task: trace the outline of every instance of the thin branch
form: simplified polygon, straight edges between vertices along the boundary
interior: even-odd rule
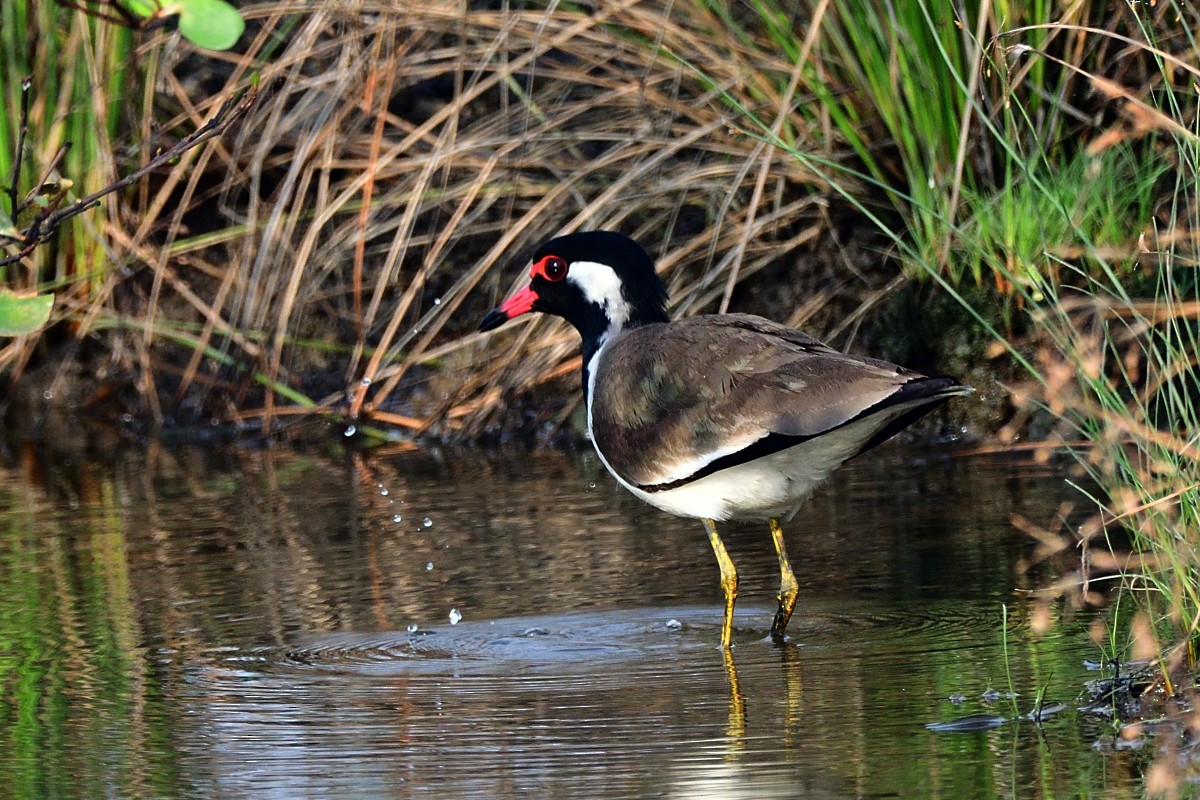
[[[234,98],[225,101],[210,120],[171,147],[163,151],[134,172],[63,208],[56,208],[49,213],[39,215],[22,234],[24,246],[19,252],[0,258],[0,267],[16,263],[28,256],[36,247],[50,239],[63,222],[97,206],[104,197],[134,183],[150,172],[174,160],[187,151],[213,138],[220,136],[253,105],[258,91],[252,87],[240,99]]]
[[[57,194],[61,192],[58,182],[53,181],[51,176],[56,172],[70,150],[72,146],[72,142],[65,142],[55,153],[14,212],[14,218],[29,208],[36,196],[52,192]],[[41,216],[46,217],[47,213],[44,203]],[[61,202],[61,196],[53,204],[56,208]],[[52,188],[51,184],[55,184]]]
[[[116,11],[115,15],[106,13],[98,9],[70,0],[55,0],[56,4],[63,8],[81,12],[96,19],[135,30],[142,30],[147,28],[147,23],[152,22],[161,17],[158,12],[145,21],[141,19],[131,11],[119,3],[110,1],[108,5]]]
[[[28,129],[28,120],[32,79],[30,74],[21,79],[20,87],[22,95],[17,144],[15,151],[11,179],[8,187],[9,205],[9,210],[14,223],[19,212],[17,204],[17,198],[25,141]]]

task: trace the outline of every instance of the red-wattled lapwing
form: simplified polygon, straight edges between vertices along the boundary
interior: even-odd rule
[[[716,529],[716,520],[768,519],[782,576],[771,636],[781,642],[798,594],[798,584],[787,559],[779,518],[788,520],[841,463],[883,442],[950,397],[973,391],[952,377],[928,377],[884,361],[844,354],[801,332],[749,314],[703,315],[671,322],[665,311],[666,294],[649,256],[635,241],[615,232],[573,233],[547,242],[532,257],[531,282],[482,319],[479,330],[486,331],[534,310],[563,317],[581,333],[588,431],[600,460],[621,485],[648,503],[673,514],[702,519],[718,561],[725,598],[721,643],[729,648],[739,578]]]

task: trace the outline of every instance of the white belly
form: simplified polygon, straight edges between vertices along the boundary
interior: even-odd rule
[[[681,486],[656,492],[647,492],[628,483],[608,469],[624,487],[646,502],[670,513],[684,517],[713,519],[719,521],[730,519],[764,519],[774,517],[789,519],[848,457],[854,454],[878,427],[879,420],[864,420],[755,461],[722,470]],[[608,467],[602,453],[600,460]]]

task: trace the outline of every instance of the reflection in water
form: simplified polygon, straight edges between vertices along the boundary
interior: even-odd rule
[[[924,724],[971,714],[1028,711],[1037,693],[1070,703],[1082,684],[1087,620],[1063,619],[1041,638],[1027,627],[1014,564],[1027,545],[1007,524],[1011,513],[1044,518],[1061,498],[1061,481],[998,462],[912,463],[902,457],[852,464],[810,504],[793,538],[801,596],[786,646],[767,642],[778,572],[770,542],[756,526],[730,527],[725,539],[743,577],[731,656],[716,646],[721,596],[707,543],[694,524],[647,509],[615,488],[591,459],[552,453],[436,458],[417,454],[342,460],[298,453],[177,451],[100,466],[12,468],[0,491],[0,680],[6,747],[0,749],[0,797],[265,797],[967,797],[1134,796],[1134,755],[1092,751],[1096,725],[1069,709],[1036,730],[1028,723],[972,734],[933,734]],[[1017,700],[985,703],[984,691],[1009,688]],[[1005,641],[1000,622],[1004,604],[1014,618]]]
[[[739,750],[743,748],[746,732],[745,705],[745,698],[737,672],[736,665],[731,648],[722,648],[722,658],[729,686],[729,719],[726,731],[726,736],[732,746]]]

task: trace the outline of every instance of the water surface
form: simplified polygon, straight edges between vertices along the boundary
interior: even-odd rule
[[[720,597],[716,565],[700,524],[663,515],[621,492],[589,455],[536,452],[344,455],[308,452],[166,449],[59,465],[26,452],[7,470],[0,496],[0,665],[4,746],[0,751],[0,797],[295,797],[509,797],[1139,797],[1139,754],[1102,746],[1110,732],[1097,716],[1078,712],[1087,659],[1100,655],[1086,633],[1092,618],[1054,608],[1050,630],[1036,634],[1029,623],[1029,579],[1015,567],[1033,545],[1009,524],[1013,513],[1049,523],[1068,490],[1055,470],[1002,459],[923,459],[895,447],[848,466],[785,528],[802,595],[784,647],[766,641],[778,577],[766,525],[728,525],[724,537],[743,578],[731,661],[719,650]],[[1030,711],[1039,692],[1068,707],[1042,724],[1013,720],[986,731],[936,734],[925,725],[982,713],[1005,720]]]

